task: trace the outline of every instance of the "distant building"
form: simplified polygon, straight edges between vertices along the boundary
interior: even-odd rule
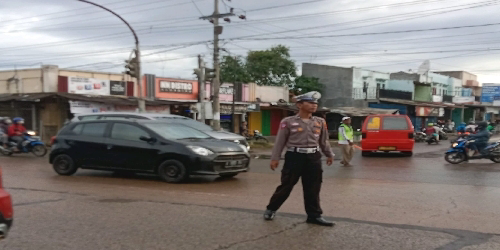
[[[323,96],[320,100],[320,106],[329,107],[368,107],[368,101],[373,101],[377,99],[377,88],[384,89],[388,86],[391,74],[353,67],[348,68],[333,66],[304,63],[302,65],[302,74],[305,76],[318,78],[320,83],[324,85]]]

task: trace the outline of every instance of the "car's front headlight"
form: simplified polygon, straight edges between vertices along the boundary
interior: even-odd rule
[[[199,155],[206,156],[213,154],[215,154],[212,151],[203,147],[197,146],[186,146],[195,153]]]
[[[453,143],[452,146],[453,148],[459,145],[457,144],[459,143]]]

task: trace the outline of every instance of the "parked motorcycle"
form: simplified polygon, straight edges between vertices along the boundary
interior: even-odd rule
[[[47,149],[44,143],[40,141],[40,137],[36,136],[34,131],[26,131],[23,135],[24,140],[21,144],[21,150],[15,150],[19,147],[16,142],[8,141],[8,147],[6,148],[0,145],[0,151],[2,155],[10,156],[15,153],[32,153],[38,157],[44,157],[47,153]]]
[[[439,139],[442,140],[448,140],[448,136],[446,132],[442,131],[439,131]]]
[[[259,130],[254,130],[254,131],[253,135],[251,135],[246,138],[248,142],[249,141],[253,140],[257,141],[261,140],[267,143],[269,143],[268,139],[263,136],[260,132]]]
[[[418,131],[414,133],[415,142],[422,142],[426,141],[427,136],[426,135],[424,132]]]
[[[496,163],[500,163],[500,142],[491,143],[488,146],[481,150],[479,155],[471,156],[469,155],[469,151],[470,151],[468,147],[469,143],[474,142],[474,140],[469,140],[465,138],[462,138],[456,141],[458,142],[453,143],[452,148],[448,150],[445,154],[445,160],[452,164],[458,164],[464,161],[475,159],[489,159]]]

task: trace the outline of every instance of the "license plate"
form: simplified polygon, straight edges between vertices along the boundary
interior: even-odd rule
[[[396,150],[396,147],[379,147],[379,150],[384,151],[392,151]]]
[[[242,165],[243,165],[243,161],[229,161],[228,163],[227,161],[225,166],[226,168],[233,167],[238,167]]]

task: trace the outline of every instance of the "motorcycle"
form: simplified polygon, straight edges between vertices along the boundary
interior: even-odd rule
[[[426,135],[424,132],[418,131],[420,132],[415,132],[414,134],[415,142],[422,142],[426,141],[427,136]]]
[[[246,138],[248,142],[249,141],[253,140],[257,141],[261,140],[267,142],[265,143],[269,143],[268,139],[263,136],[260,132],[259,130],[254,130],[254,131],[253,135],[251,135]]]
[[[439,144],[439,141],[437,140],[435,135],[431,135],[433,136],[427,136],[426,141],[430,146],[433,142],[434,143]]]
[[[10,156],[15,153],[32,153],[38,157],[44,157],[47,153],[47,149],[44,143],[40,141],[40,137],[35,135],[37,134],[33,131],[26,131],[23,135],[23,139],[20,150],[15,150],[19,147],[16,142],[10,141],[7,143],[8,147],[6,148],[0,145],[0,151],[2,155]]]
[[[468,144],[475,141],[464,138],[456,140],[458,141],[452,144],[452,148],[448,150],[445,154],[445,160],[452,164],[458,164],[462,162],[474,159],[489,159],[496,163],[500,163],[500,142],[491,143],[488,146],[481,150],[479,155],[470,156],[469,151]]]
[[[442,140],[448,140],[448,136],[447,136],[446,132],[445,132],[441,130],[440,132],[439,130],[439,139]]]

